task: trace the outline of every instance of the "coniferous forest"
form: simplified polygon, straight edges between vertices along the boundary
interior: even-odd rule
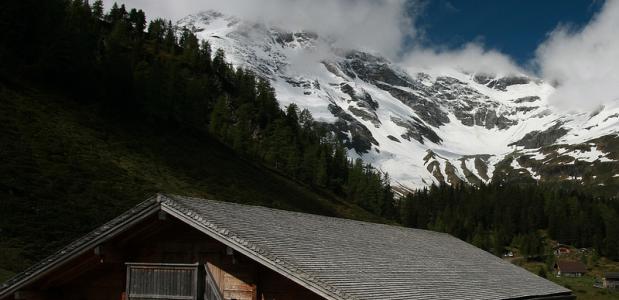
[[[486,186],[436,186],[412,192],[401,198],[395,197],[387,176],[360,161],[352,161],[347,158],[346,149],[321,123],[314,120],[309,112],[294,105],[280,108],[277,96],[267,80],[257,77],[249,71],[228,64],[224,52],[199,39],[187,28],[177,28],[168,20],[159,19],[148,22],[144,11],[116,5],[104,12],[102,1],[72,0],[6,0],[0,6],[0,86],[4,91],[1,97],[12,97],[8,91],[42,91],[70,100],[69,106],[94,111],[115,128],[138,123],[153,128],[156,132],[183,131],[199,138],[214,140],[243,160],[278,173],[311,190],[332,195],[337,199],[360,207],[384,222],[399,223],[405,226],[444,231],[500,256],[509,245],[519,247],[524,254],[536,255],[546,251],[543,236],[579,247],[594,247],[600,254],[619,260],[619,201],[615,198],[603,197],[577,187],[523,183],[497,183]],[[52,242],[58,235],[45,235],[24,229],[35,223],[40,227],[58,228],[49,214],[31,211],[28,205],[9,203],[14,195],[28,192],[19,187],[28,186],[14,177],[0,175],[0,192],[7,197],[2,200],[0,249],[26,248],[31,249],[14,257],[34,260],[48,254],[60,244]],[[102,218],[88,218],[97,214],[97,209],[67,213],[63,218],[80,218],[84,225],[70,234],[77,235],[98,226]],[[15,156],[8,151],[0,151],[0,158],[7,174]],[[16,272],[23,268],[23,264],[11,264],[0,256],[0,267]],[[54,202],[44,205],[68,207],[76,203]],[[113,208],[106,217],[114,216],[128,206]],[[49,196],[44,192],[36,196],[44,198]],[[53,247],[34,247],[51,243]],[[34,169],[48,167],[37,164]],[[74,190],[62,190],[67,195]]]
[[[519,184],[509,185],[497,183],[478,187],[462,186],[433,186],[408,195],[401,200],[402,222],[405,226],[430,229],[449,233],[497,255],[503,254],[507,246],[518,247],[523,255],[535,257],[547,253],[540,230],[544,229],[549,237],[562,243],[579,247],[593,247],[599,253],[615,260],[619,260],[619,204],[618,200],[594,196],[590,193],[580,192],[575,188],[571,188],[543,185]]]
[[[393,214],[393,196],[386,178],[360,161],[352,162],[347,159],[345,149],[333,136],[314,121],[308,110],[300,110],[295,104],[280,110],[274,91],[268,81],[258,78],[248,71],[228,65],[223,50],[212,50],[207,42],[198,41],[195,35],[185,28],[175,28],[170,21],[159,19],[147,24],[144,12],[115,5],[104,15],[101,1],[96,1],[91,5],[86,1],[54,1],[42,3],[33,0],[32,19],[39,20],[35,15],[47,15],[48,19],[22,27],[13,24],[6,30],[14,33],[6,37],[1,60],[13,62],[2,71],[7,78],[22,78],[59,89],[85,104],[98,106],[103,111],[121,115],[125,118],[138,119],[164,126],[177,126],[202,134],[208,134],[222,142],[247,159],[261,162],[307,185],[327,189],[365,207],[376,215]],[[16,8],[26,6],[20,1],[14,1]],[[19,16],[15,23],[22,23],[24,16]],[[20,15],[16,10],[6,15]]]

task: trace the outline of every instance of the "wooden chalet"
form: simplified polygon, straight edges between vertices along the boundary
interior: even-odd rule
[[[556,272],[557,276],[575,277],[579,277],[583,275],[587,272],[587,268],[582,262],[578,261],[559,260],[555,263],[554,268]]]
[[[377,299],[575,299],[569,290],[537,276],[447,234],[266,208],[170,195],[159,195],[142,203],[26,270],[0,286],[0,300],[29,299],[119,300],[146,299],[263,300],[310,299],[348,300]]]
[[[604,274],[603,282],[603,286],[604,288],[613,289],[619,289],[619,272],[609,272]]]

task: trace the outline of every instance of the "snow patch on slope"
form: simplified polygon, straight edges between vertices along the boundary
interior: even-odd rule
[[[341,119],[332,111],[335,106],[358,126],[365,127],[375,141],[367,151],[349,150],[349,158],[360,158],[386,173],[396,182],[410,188],[420,187],[443,182],[452,183],[491,180],[496,164],[515,151],[525,152],[536,160],[545,160],[547,156],[539,148],[525,149],[514,144],[536,132],[542,133],[559,125],[568,132],[551,143],[558,144],[579,144],[606,134],[616,133],[619,126],[619,104],[612,107],[601,107],[595,114],[569,113],[558,113],[547,102],[555,90],[551,85],[524,74],[473,74],[446,67],[434,70],[416,69],[410,66],[406,69],[372,54],[330,48],[330,43],[310,32],[293,32],[246,22],[211,11],[191,16],[179,21],[178,25],[193,28],[199,38],[208,40],[214,49],[223,48],[230,63],[250,69],[260,76],[270,79],[282,107],[293,103],[310,110],[317,121],[333,123]],[[604,154],[595,149],[584,152],[574,151],[562,153],[583,161],[610,160]],[[521,167],[514,159],[512,166],[530,173],[533,178],[541,178],[530,169]],[[352,140],[352,132],[341,132],[342,136]]]

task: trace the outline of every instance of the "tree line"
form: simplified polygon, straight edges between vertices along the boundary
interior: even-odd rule
[[[449,233],[459,238],[498,255],[504,254],[508,246],[516,247],[526,256],[538,256],[549,250],[545,249],[543,231],[547,236],[559,242],[577,247],[593,247],[599,253],[615,260],[619,259],[619,201],[614,198],[595,197],[590,193],[580,191],[576,188],[546,184],[508,184],[494,183],[489,185],[473,186],[432,186],[409,194],[401,201],[401,221],[405,226],[430,229]]]

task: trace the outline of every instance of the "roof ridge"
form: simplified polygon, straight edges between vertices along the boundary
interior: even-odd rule
[[[448,233],[418,228],[407,227],[397,224],[393,224],[379,223],[346,218],[342,217],[322,215],[318,214],[287,210],[254,204],[246,204],[234,202],[211,199],[173,194],[158,194],[168,198],[172,198],[176,197],[200,201],[210,201],[230,205],[244,207],[250,207],[289,214],[295,214],[317,218],[322,218],[354,223],[364,224],[374,226],[381,226],[391,228],[393,228],[404,231],[421,232],[425,232],[431,234],[453,236]]]
[[[333,294],[332,296],[343,299],[348,299],[352,300],[357,299],[350,295],[304,271],[303,269],[281,258],[267,250],[244,239],[236,233],[220,225],[205,219],[200,213],[195,212],[193,208],[174,199],[176,197],[188,198],[195,200],[228,203],[243,206],[251,206],[246,205],[194,197],[189,197],[174,195],[159,194],[161,203],[177,210],[182,209],[181,213],[222,236],[223,237],[256,254],[264,257],[283,268],[292,275],[303,281],[308,281],[317,285],[322,289]],[[272,210],[283,211],[271,208],[266,209]],[[308,215],[317,216],[312,214],[304,214]],[[266,207],[254,206],[264,208]]]

